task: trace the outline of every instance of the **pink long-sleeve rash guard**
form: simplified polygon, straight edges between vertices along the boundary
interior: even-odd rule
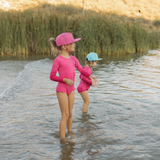
[[[88,78],[84,77],[81,73],[79,77],[81,80],[77,88],[78,92],[83,92],[88,90],[92,84],[92,81]],[[85,70],[90,74],[92,74],[92,71],[90,67],[86,66],[85,68],[84,66],[84,70]]]
[[[50,79],[54,81],[61,82],[63,82],[63,78],[67,78],[73,80],[71,81],[75,82],[75,66],[79,71],[80,73],[88,78],[91,74],[90,75],[87,71],[86,72],[80,64],[77,58],[76,57],[71,55],[68,59],[60,55],[59,54],[55,60],[54,60],[51,71],[50,75]],[[57,70],[59,74],[59,76],[56,76]]]

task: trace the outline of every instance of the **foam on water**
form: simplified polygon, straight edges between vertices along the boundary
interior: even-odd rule
[[[34,77],[35,76],[34,72],[39,69],[41,68],[42,69],[40,70],[45,69],[43,63],[48,61],[49,60],[47,57],[46,59],[30,62],[26,63],[23,70],[18,73],[17,77],[16,77],[14,82],[12,83],[0,93],[0,100],[9,101],[7,100],[11,101],[16,98],[16,94],[19,93],[19,94],[25,90],[29,89],[31,86],[33,82],[32,81],[33,76],[34,78],[40,78],[38,77]],[[9,64],[5,64],[8,65],[12,62],[7,63]]]
[[[19,73],[14,83],[12,83],[9,87],[5,88],[3,92],[0,95],[0,100],[10,100],[10,101],[14,99],[15,97],[16,99],[16,93],[20,93],[22,91],[20,90],[27,89],[29,86],[29,81],[28,77],[32,76],[31,75],[31,68],[28,66],[31,64],[26,64],[24,68],[25,69],[20,72]]]

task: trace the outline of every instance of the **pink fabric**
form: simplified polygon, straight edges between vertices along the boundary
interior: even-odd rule
[[[54,60],[51,71],[50,76],[50,78],[51,80],[59,82],[56,89],[56,92],[60,92],[67,93],[68,96],[73,90],[75,90],[74,86],[75,78],[75,66],[78,69],[81,74],[87,77],[88,77],[92,74],[90,74],[84,70],[82,66],[80,64],[77,58],[71,55],[69,59],[62,57],[64,56],[58,55],[56,59]],[[63,82],[63,78],[67,78],[72,80],[73,82],[73,84],[71,85],[67,85],[67,84]],[[56,74],[58,70],[59,76],[56,75]]]
[[[78,92],[80,92],[87,91],[90,87],[92,84],[92,82],[89,78],[85,77],[81,74],[80,74],[79,78],[81,79],[80,83],[77,88]],[[92,71],[90,67],[86,66],[85,68],[84,66],[84,70],[88,72],[90,74],[92,74]]]

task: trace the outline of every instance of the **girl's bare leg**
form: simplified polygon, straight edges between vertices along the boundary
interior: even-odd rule
[[[65,134],[67,122],[69,117],[68,104],[68,97],[66,93],[59,92],[58,91],[57,96],[59,103],[60,108],[62,117],[59,125],[60,134],[60,138],[65,138]]]
[[[87,112],[88,106],[90,102],[89,100],[89,96],[87,91],[83,91],[85,92],[79,92],[84,102],[83,105],[82,113],[83,111],[84,113]]]
[[[72,130],[72,121],[73,123],[72,115],[72,111],[74,103],[75,96],[75,92],[73,90],[68,96],[68,103],[69,117],[67,122],[67,126],[68,132],[71,132]]]

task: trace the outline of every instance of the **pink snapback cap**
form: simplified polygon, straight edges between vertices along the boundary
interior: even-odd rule
[[[78,41],[82,39],[80,38],[78,38],[74,39],[73,35],[71,33],[67,32],[65,33],[63,33],[57,36],[56,41],[57,46],[60,46],[70,44]]]

